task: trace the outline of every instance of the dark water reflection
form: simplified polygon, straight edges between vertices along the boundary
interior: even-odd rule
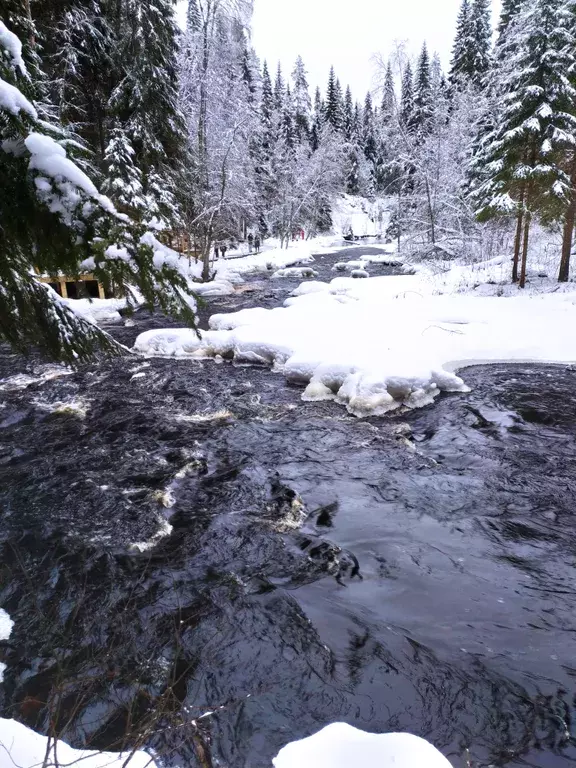
[[[265,767],[283,744],[338,719],[368,730],[406,729],[431,739],[460,768],[470,756],[473,765],[564,767],[576,763],[574,720],[576,660],[575,610],[576,372],[563,368],[507,364],[466,370],[471,395],[446,396],[430,408],[385,419],[356,421],[334,404],[303,404],[281,377],[261,369],[193,362],[117,360],[67,376],[0,393],[1,603],[16,621],[13,635],[0,654],[8,664],[2,696],[3,712],[47,732],[52,720],[58,733],[73,743],[103,748],[145,744],[155,747],[169,765]],[[150,540],[168,517],[174,530],[149,549],[136,551],[129,545]],[[0,378],[14,374],[24,362],[5,353],[0,357]]]

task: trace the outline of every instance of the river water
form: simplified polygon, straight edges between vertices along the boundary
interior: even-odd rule
[[[466,369],[471,394],[444,395],[432,407],[382,418],[356,420],[334,403],[301,403],[300,391],[267,369],[214,362],[116,359],[69,374],[2,350],[0,358],[0,604],[16,622],[9,642],[0,645],[0,660],[8,664],[0,694],[1,713],[47,733],[51,729],[73,745],[107,749],[148,745],[170,766],[265,768],[282,745],[337,720],[371,731],[407,730],[432,740],[455,765],[563,768],[575,764],[576,588],[576,372],[566,367],[500,364]],[[209,301],[202,315],[253,306],[278,306],[295,284],[253,277],[253,292]],[[109,329],[128,344],[142,331],[168,322],[139,312],[134,326]],[[319,260],[323,280],[340,255]],[[365,250],[351,247],[344,258],[357,258]]]

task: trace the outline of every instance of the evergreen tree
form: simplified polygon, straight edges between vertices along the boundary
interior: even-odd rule
[[[0,173],[0,209],[2,213],[0,247],[0,337],[22,352],[36,345],[51,357],[72,363],[93,357],[98,350],[117,352],[119,347],[109,336],[68,308],[51,289],[36,280],[35,273],[77,275],[87,259],[96,277],[126,296],[131,295],[128,285],[137,286],[146,300],[193,323],[193,316],[184,297],[187,290],[186,282],[173,270],[156,264],[150,238],[142,242],[139,229],[118,215],[109,199],[100,194],[92,181],[74,162],[75,146],[60,125],[40,120],[33,99],[38,89],[21,56],[21,41],[0,21],[0,40],[7,55],[0,57],[0,87],[11,99],[0,101],[0,134],[2,138]]]
[[[313,152],[318,149],[326,118],[326,110],[319,87],[317,87],[315,92],[314,105],[314,110],[312,122],[311,137],[311,145]]]
[[[188,0],[187,15],[187,29],[195,32],[199,31],[202,23],[202,21],[198,0]]]
[[[490,0],[463,0],[457,23],[457,27],[450,73],[450,81],[453,86],[461,87],[469,80],[479,87],[486,85],[486,78],[491,65],[491,45],[492,31],[490,13]]]
[[[472,65],[470,61],[470,47],[472,36],[471,13],[470,0],[462,0],[461,6],[457,21],[456,32],[452,55],[452,59],[449,78],[452,85],[456,85],[464,78],[470,77],[472,73]]]
[[[121,126],[117,122],[110,133],[110,139],[105,151],[104,160],[106,175],[106,180],[103,186],[103,190],[112,200],[120,212],[127,214],[140,221],[146,210],[146,202],[143,192],[142,174],[139,168],[134,164],[135,152]]]
[[[513,28],[515,53],[502,66],[496,86],[502,106],[494,127],[484,140],[472,166],[475,182],[474,198],[478,205],[478,215],[482,221],[496,216],[515,214],[517,223],[515,244],[513,280],[519,280],[520,288],[525,286],[530,227],[534,215],[549,215],[550,211],[565,204],[570,197],[571,181],[556,159],[573,146],[576,123],[574,115],[574,92],[566,77],[572,63],[570,59],[570,32],[562,21],[564,0],[536,0],[524,8]]]
[[[327,122],[337,131],[341,130],[342,126],[342,98],[341,89],[335,75],[334,68],[331,67],[328,84],[325,111],[325,117]]]
[[[307,73],[302,58],[298,55],[292,75],[293,85],[293,98],[294,110],[295,132],[298,143],[302,143],[310,138],[311,124],[310,126],[312,108],[307,77]]]
[[[275,108],[279,113],[283,111],[286,88],[280,63],[278,63],[273,93],[274,95],[274,104]]]
[[[511,23],[517,15],[521,7],[524,0],[502,0],[501,12],[498,29],[499,38],[505,35],[510,26]]]
[[[261,115],[263,134],[263,143],[264,149],[270,149],[273,142],[273,126],[274,114],[276,106],[274,94],[270,75],[266,61],[264,60],[262,76],[262,90]]]
[[[363,114],[363,128],[362,132],[363,148],[366,159],[375,167],[377,160],[377,147],[375,127],[375,120],[371,94],[368,92],[365,98]]]
[[[354,103],[350,86],[348,86],[346,90],[344,102],[343,123],[343,131],[345,139],[349,142],[351,142],[356,138],[354,130],[355,126],[354,121]]]
[[[389,60],[387,64],[383,92],[381,111],[383,121],[388,122],[393,116],[395,109],[395,87],[391,61]]]
[[[414,116],[415,112],[414,95],[414,79],[411,65],[408,61],[403,73],[401,88],[400,120],[403,127],[407,130],[412,130],[414,126]]]
[[[296,128],[294,114],[294,108],[293,97],[288,85],[286,89],[281,117],[280,137],[285,144],[288,150],[293,150],[297,142],[296,135]]]
[[[123,73],[110,99],[111,109],[121,124],[136,154],[136,163],[143,173],[145,195],[149,193],[148,180],[153,177],[162,179],[163,189],[169,190],[175,187],[175,174],[183,153],[184,121],[179,109],[176,58],[179,35],[175,20],[173,0],[122,0],[118,25],[121,35],[115,54],[118,69]],[[158,199],[157,204],[166,220],[175,220],[178,211],[166,206]]]
[[[472,69],[471,78],[473,83],[479,87],[486,86],[486,78],[491,67],[492,61],[491,57],[492,39],[491,4],[491,0],[473,0],[470,17],[472,40]]]
[[[428,132],[433,112],[432,91],[430,61],[426,43],[424,43],[419,57],[415,83],[413,126],[421,134]]]

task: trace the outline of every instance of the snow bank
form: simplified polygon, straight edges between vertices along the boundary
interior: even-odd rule
[[[71,309],[77,314],[97,325],[106,322],[117,322],[121,320],[121,316],[119,310],[125,308],[127,304],[125,299],[95,299],[60,299],[60,301]]]
[[[434,285],[418,276],[396,276],[357,280],[342,276],[329,284],[311,283],[304,292],[301,286],[283,307],[270,310],[257,308],[210,318],[211,331],[197,339],[185,331],[181,338],[173,331],[157,331],[139,338],[135,347],[146,355],[168,354],[179,357],[220,355],[241,361],[271,364],[289,380],[307,384],[303,400],[336,400],[357,416],[380,415],[402,406],[414,408],[430,404],[441,391],[467,391],[464,381],[453,372],[467,363],[498,361],[576,362],[576,291],[538,296],[520,295],[508,298],[434,294]]]
[[[9,616],[4,610],[0,609],[0,641],[7,640],[10,636],[13,627],[13,623]],[[6,668],[6,665],[0,662],[0,682],[4,681],[3,680],[3,674]]]
[[[425,740],[413,735],[405,733],[373,734],[364,732],[344,723],[337,723],[328,726],[313,736],[290,744],[283,748],[273,762],[274,768],[349,768],[354,765],[360,768],[451,768],[451,764],[437,749]]]
[[[50,768],[57,764],[61,766],[79,765],[85,768],[121,768],[129,757],[129,753],[122,754],[73,749],[61,740],[57,742],[57,761],[52,747],[46,755],[48,739],[15,721],[0,718],[0,765],[4,768],[39,768],[43,766]],[[148,754],[139,751],[132,756],[129,763],[130,768],[156,768],[156,764]]]

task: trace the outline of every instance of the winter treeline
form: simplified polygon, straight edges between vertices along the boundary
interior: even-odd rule
[[[512,280],[525,287],[531,227],[534,222],[562,232],[563,245],[559,281],[568,280],[576,207],[576,3],[572,0],[504,0],[496,43],[493,47],[489,0],[462,0],[448,80],[443,78],[437,59],[430,64],[425,46],[413,74],[409,62],[400,63],[402,87],[391,128],[383,142],[400,172],[395,184],[398,201],[393,228],[399,238],[403,235],[423,252],[454,253],[472,249],[485,235],[515,227]],[[488,228],[477,224],[489,221]]]
[[[567,279],[575,215],[576,156],[574,151],[575,13],[574,0],[505,0],[495,47],[492,43],[491,0],[462,0],[449,72],[444,74],[439,57],[424,46],[414,62],[399,48],[383,69],[381,88],[358,102],[332,69],[324,94],[317,88],[312,100],[303,60],[298,57],[292,72],[270,71],[267,63],[260,64],[249,40],[250,4],[235,0],[190,0],[188,29],[180,56],[181,104],[187,123],[192,176],[187,214],[188,229],[207,255],[213,239],[241,237],[248,227],[288,240],[294,231],[303,228],[311,235],[330,227],[330,198],[337,193],[395,198],[394,213],[387,235],[414,254],[449,256],[468,251],[485,252],[514,226],[516,234],[513,279],[524,286],[531,222],[564,228],[564,254],[560,279]]]

